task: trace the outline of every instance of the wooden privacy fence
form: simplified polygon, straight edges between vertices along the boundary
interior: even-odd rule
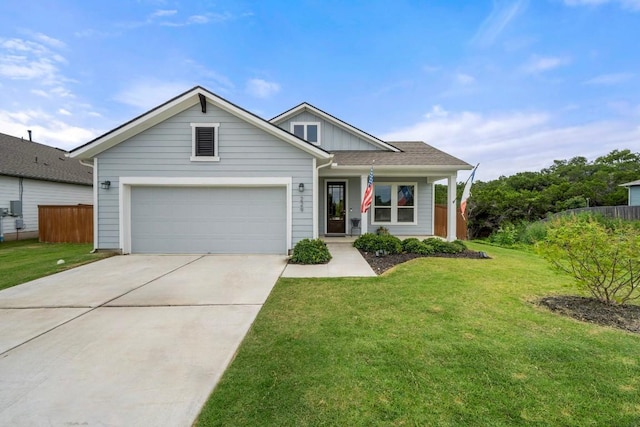
[[[434,234],[441,237],[447,237],[447,205],[442,205],[436,204],[434,214]],[[462,216],[460,209],[456,208],[457,221],[456,225],[457,237],[458,240],[467,240],[467,227],[466,220]]]
[[[38,205],[38,215],[39,241],[49,243],[93,243],[93,205]]]
[[[640,220],[640,206],[601,206],[597,207],[581,208],[568,210],[555,215],[561,215],[569,213],[577,214],[585,212],[601,214],[602,215],[609,218],[615,218],[625,220]]]

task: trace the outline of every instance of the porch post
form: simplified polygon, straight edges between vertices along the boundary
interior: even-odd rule
[[[457,171],[456,173],[448,177],[448,197],[447,220],[447,241],[453,241],[457,239],[457,232],[456,228],[457,222],[457,205],[456,201]]]
[[[364,234],[368,232],[368,213],[361,213],[361,234]],[[361,190],[360,203],[363,200],[365,191],[367,187],[368,181],[368,174],[366,175],[361,175]]]

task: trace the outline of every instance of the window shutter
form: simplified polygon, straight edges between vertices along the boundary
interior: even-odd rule
[[[214,141],[215,129],[212,127],[196,127],[196,156],[206,156],[211,157],[215,156],[214,148],[215,146]]]

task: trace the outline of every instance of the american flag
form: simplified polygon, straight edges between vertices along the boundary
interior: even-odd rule
[[[366,213],[369,209],[371,205],[372,201],[373,185],[374,178],[373,171],[373,167],[371,167],[368,179],[368,182],[361,205],[361,213]]]

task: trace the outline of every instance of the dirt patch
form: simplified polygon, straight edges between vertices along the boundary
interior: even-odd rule
[[[594,298],[566,295],[568,296],[556,296],[544,297],[537,301],[538,304],[560,314],[582,321],[613,327],[635,333],[640,333],[640,306],[634,305],[611,305],[603,303]]]
[[[480,259],[491,259],[483,252],[467,250],[457,254],[445,254],[423,255],[408,253],[396,254],[381,256],[376,256],[375,253],[371,253],[360,250],[360,252],[364,258],[369,264],[376,274],[381,274],[385,271],[397,265],[416,258],[433,257],[459,258]]]

